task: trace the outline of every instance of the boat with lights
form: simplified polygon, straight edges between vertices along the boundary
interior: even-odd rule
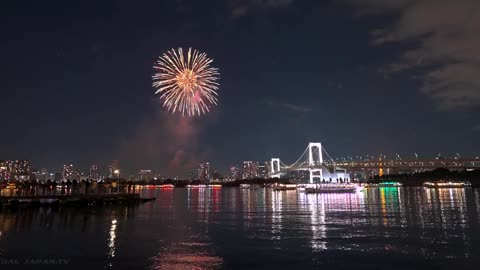
[[[260,185],[256,184],[240,184],[240,189],[257,189],[261,187]]]
[[[291,190],[295,190],[297,189],[297,185],[295,184],[277,184],[279,185],[275,185],[272,187],[274,191],[280,191]]]
[[[369,183],[365,185],[365,188],[384,187],[402,187],[403,185],[403,184],[399,182],[389,181],[387,182],[373,183]]]
[[[426,182],[422,185],[426,188],[459,188],[470,187],[471,185],[471,183],[467,181],[463,182],[455,181],[451,181],[445,182],[447,181],[444,181],[440,182]]]
[[[315,184],[314,186],[310,186],[305,188],[305,193],[355,193],[362,190],[365,187],[356,184],[346,183],[336,183],[334,184],[330,183],[326,184],[322,183],[323,184]]]
[[[205,188],[208,186],[203,184],[194,185],[190,184],[185,186],[188,188],[198,189],[201,188]]]
[[[389,181],[387,182],[380,182],[378,185],[378,187],[399,187],[403,186],[403,184],[399,182]]]

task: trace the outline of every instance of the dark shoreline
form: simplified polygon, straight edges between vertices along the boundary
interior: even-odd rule
[[[455,182],[465,182],[467,181],[471,183],[473,187],[477,188],[480,187],[480,170],[465,171],[449,171],[448,169],[441,168],[431,171],[421,172],[417,173],[395,174],[386,175],[382,176],[376,176],[369,179],[366,183],[377,183],[391,181],[395,181],[400,183],[404,186],[409,186],[413,187],[418,186],[422,186],[426,182],[446,182],[450,181]]]
[[[58,206],[67,207],[103,206],[114,204],[135,204],[155,200],[155,198],[141,198],[139,194],[129,193],[109,193],[107,194],[67,194],[59,195],[53,194],[53,195],[23,196],[0,196],[0,207],[60,207]]]

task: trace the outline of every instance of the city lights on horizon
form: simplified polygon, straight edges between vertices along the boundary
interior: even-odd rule
[[[179,180],[200,180],[206,182],[222,179],[226,180],[243,179],[266,178],[270,177],[271,166],[270,161],[257,161],[247,160],[231,165],[224,171],[215,166],[215,164],[208,161],[199,163],[196,168],[192,168],[184,173],[187,177],[180,177],[176,175],[170,175],[159,173],[163,170],[141,169],[136,173],[132,173],[127,170],[121,170],[119,160],[113,160],[103,171],[98,164],[91,164],[86,172],[82,171],[72,163],[65,164],[60,171],[50,170],[46,168],[35,169],[29,160],[0,160],[0,180],[15,181],[27,181],[31,180],[42,181],[50,180],[55,182],[70,180],[91,180],[100,181],[104,179],[121,178],[130,180],[147,181],[151,180],[160,181],[168,179]],[[382,172],[388,174],[392,173],[392,168],[409,168],[415,171],[425,169],[432,169],[442,167],[454,169],[461,169],[467,166],[469,169],[480,167],[480,160],[478,156],[469,158],[457,153],[450,157],[441,154],[425,159],[416,152],[410,155],[401,155],[397,152],[392,155],[380,154],[376,155],[350,156],[346,158],[334,158],[326,163],[352,170],[363,168],[382,168]],[[294,177],[306,177],[299,171]]]

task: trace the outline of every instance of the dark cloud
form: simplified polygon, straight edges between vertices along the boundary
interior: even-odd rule
[[[266,101],[267,105],[274,107],[279,107],[287,109],[291,111],[303,113],[308,113],[312,111],[312,108],[307,106],[302,105],[298,105],[289,103],[281,103],[270,100],[268,100]]]
[[[459,0],[455,1],[445,0],[353,0],[352,2],[357,6],[361,14],[393,14],[395,20],[389,27],[373,30],[374,43],[380,45],[391,43],[409,44],[410,49],[405,50],[400,56],[398,61],[389,65],[388,72],[398,72],[416,69],[425,72],[419,77],[422,83],[421,92],[431,97],[435,102],[439,109],[456,109],[478,107],[480,104],[480,55],[477,51],[480,46],[480,0]]]
[[[417,0],[358,0],[345,0],[342,2],[348,2],[357,6],[359,15],[369,15],[376,14],[393,13],[397,13],[404,9]]]
[[[284,107],[294,111],[305,113],[311,112],[312,110],[312,108],[305,106],[297,105],[286,103],[282,104],[280,104]]]
[[[293,2],[293,0],[230,0],[229,3],[232,18],[237,18],[245,15],[249,12],[256,9],[282,8],[291,5]]]

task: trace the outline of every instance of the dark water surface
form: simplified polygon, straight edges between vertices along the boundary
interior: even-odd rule
[[[273,191],[269,189],[245,190],[236,188],[196,189],[177,188],[170,190],[142,190],[144,197],[157,197],[156,201],[129,207],[115,206],[79,209],[71,208],[50,209],[46,208],[17,210],[0,209],[0,269],[374,269],[480,269],[480,190],[470,189],[374,188],[355,194],[306,194],[296,191]]]

